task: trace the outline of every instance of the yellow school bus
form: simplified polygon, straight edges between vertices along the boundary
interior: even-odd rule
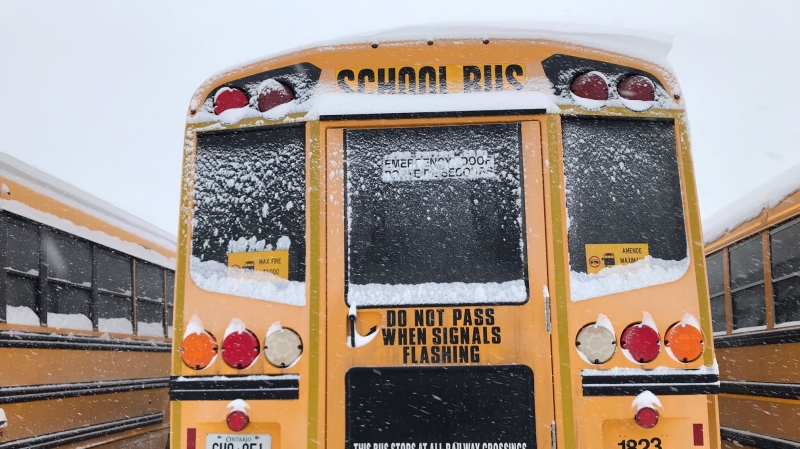
[[[552,30],[454,28],[440,27],[342,39],[255,61],[212,77],[195,92],[186,125],[171,387],[171,448],[244,449],[526,449],[539,448],[630,449],[719,448],[716,395],[719,384],[713,350],[702,241],[683,100],[675,77],[664,61],[667,47],[652,38]]]
[[[797,446],[800,442],[800,429],[794,426],[800,407],[800,292],[800,185],[796,166],[764,186],[739,199],[708,220],[705,234],[708,275],[715,345],[718,349],[721,382],[719,399],[722,446],[726,448],[747,447],[764,448]]]
[[[138,218],[10,156],[0,153],[0,368],[0,449],[97,447],[112,448],[164,448],[168,443],[168,397],[175,257],[175,237]]]

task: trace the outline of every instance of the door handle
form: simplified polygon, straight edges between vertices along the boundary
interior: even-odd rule
[[[362,347],[372,341],[377,334],[378,326],[373,326],[366,335],[363,336],[358,333],[356,328],[357,308],[355,304],[351,304],[348,314],[349,331],[348,346],[352,348]]]

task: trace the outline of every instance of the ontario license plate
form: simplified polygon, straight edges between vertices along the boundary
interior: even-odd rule
[[[206,439],[206,449],[271,449],[271,435],[267,434],[207,434]]]

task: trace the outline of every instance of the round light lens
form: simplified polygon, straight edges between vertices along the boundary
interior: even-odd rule
[[[579,352],[584,355],[586,359],[589,363],[598,364],[604,363],[611,359],[616,350],[616,342],[614,334],[605,327],[598,326],[595,322],[582,328],[578,333],[576,339],[576,346]]]
[[[299,335],[291,329],[281,328],[267,336],[264,350],[267,360],[273,365],[280,368],[285,368],[290,366],[298,360],[303,351],[302,341]]]
[[[637,411],[634,418],[636,422],[640,426],[645,429],[652,429],[657,425],[659,417],[657,410],[649,407],[643,407]]]
[[[618,84],[617,91],[622,99],[651,102],[655,100],[655,89],[652,81],[646,77],[641,75],[632,75],[627,77]]]
[[[572,82],[570,88],[571,92],[578,97],[586,99],[604,101],[608,99],[608,86],[604,77],[599,72],[589,72],[577,76]]]
[[[219,115],[230,109],[241,108],[246,106],[250,103],[246,94],[238,89],[227,87],[223,87],[217,91],[214,101],[215,114]]]
[[[620,339],[620,345],[623,350],[627,351],[631,358],[638,363],[646,363],[650,362],[656,358],[660,351],[660,341],[658,333],[651,327],[640,323],[629,325],[622,333]]]
[[[268,79],[259,86],[258,103],[258,107],[261,112],[265,112],[279,105],[287,103],[295,98],[294,91],[285,84],[273,79]]]
[[[676,323],[669,328],[665,334],[664,343],[674,358],[681,362],[686,363],[692,362],[701,356],[704,350],[704,339],[700,330],[691,325]]]
[[[260,345],[258,339],[252,332],[246,330],[243,332],[232,332],[222,341],[222,358],[228,365],[234,368],[241,369],[249,367],[258,356],[260,349]]]
[[[184,338],[181,343],[180,352],[182,361],[191,369],[200,370],[205,368],[212,362],[218,351],[218,345],[214,337],[210,334],[206,332],[200,333],[191,333]]]
[[[237,410],[230,413],[227,417],[227,424],[230,430],[237,432],[241,431],[246,427],[249,422],[249,418],[247,414],[242,411]]]

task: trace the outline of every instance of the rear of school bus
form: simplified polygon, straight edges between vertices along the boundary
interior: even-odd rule
[[[192,102],[187,125],[171,396],[172,448],[277,449],[287,447],[369,449],[490,449],[573,448],[622,449],[719,448],[716,404],[717,372],[710,340],[709,310],[696,197],[682,100],[674,76],[657,62],[609,50],[627,42],[619,37],[500,29],[440,31],[442,38],[378,36],[312,48],[256,62],[213,77],[200,88]],[[649,41],[637,40],[632,48],[647,49]]]

